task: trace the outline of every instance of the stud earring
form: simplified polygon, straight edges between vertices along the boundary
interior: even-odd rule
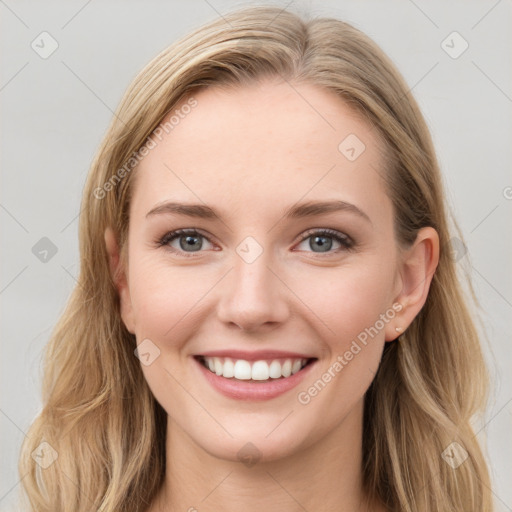
[[[400,333],[404,330],[403,329],[402,327],[396,327],[395,330]]]

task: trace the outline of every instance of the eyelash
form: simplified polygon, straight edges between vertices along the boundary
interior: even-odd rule
[[[319,255],[323,254],[330,255],[335,254],[343,250],[349,251],[353,251],[356,245],[351,238],[337,231],[326,228],[320,229],[311,229],[306,232],[303,237],[299,240],[299,244],[306,240],[314,235],[321,236],[327,236],[335,240],[340,243],[342,247],[336,250],[323,253],[312,253]],[[184,251],[181,251],[169,246],[168,244],[181,236],[186,235],[199,236],[205,238],[208,242],[212,243],[209,238],[197,230],[195,229],[179,229],[167,233],[162,237],[156,240],[157,246],[165,248],[176,254],[184,255],[184,257],[190,258],[199,257],[195,255],[204,251],[198,251],[195,253],[188,253]]]

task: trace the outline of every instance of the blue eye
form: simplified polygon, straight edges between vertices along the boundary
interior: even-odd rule
[[[351,250],[354,246],[353,241],[347,236],[334,230],[328,229],[323,229],[321,230],[311,230],[301,239],[301,244],[309,240],[308,248],[312,249],[317,248],[319,249],[318,253],[330,253],[337,252],[341,249]],[[341,246],[336,251],[331,251],[333,244],[333,240]]]
[[[353,249],[355,245],[351,238],[337,231],[329,229],[311,229],[301,238],[300,245],[309,240],[308,246],[314,253],[321,254],[333,254],[345,250],[349,250]],[[208,244],[212,245],[212,242],[204,235],[195,229],[181,229],[166,233],[162,238],[156,241],[158,246],[163,246],[172,252],[187,257],[195,257],[194,253],[200,253],[204,246],[203,240],[206,240]],[[174,241],[178,242],[178,247],[171,245]],[[332,250],[335,243],[340,245]]]
[[[206,240],[211,243],[206,237],[194,229],[179,229],[181,230],[172,231],[163,236],[158,242],[160,246],[166,246],[174,252],[179,253],[185,253],[186,258],[192,256],[186,253],[200,252],[203,247],[202,239]],[[170,243],[176,240],[179,242],[179,248],[173,247]]]

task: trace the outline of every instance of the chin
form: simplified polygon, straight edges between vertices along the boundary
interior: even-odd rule
[[[268,462],[275,461],[292,456],[315,442],[315,436],[310,431],[305,429],[305,424],[290,425],[284,426],[284,423],[291,420],[291,418],[285,419],[281,425],[273,419],[265,421],[259,414],[259,424],[238,421],[237,426],[225,424],[232,437],[223,431],[215,437],[202,432],[190,433],[195,437],[194,442],[210,455],[219,459],[235,462],[241,462],[249,467],[258,462]]]

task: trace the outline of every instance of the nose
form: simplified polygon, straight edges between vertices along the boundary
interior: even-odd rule
[[[272,330],[285,321],[289,315],[289,306],[287,302],[287,288],[280,278],[269,266],[269,262],[265,252],[255,261],[248,263],[235,254],[234,267],[224,281],[224,285],[221,291],[221,297],[218,304],[218,316],[219,320],[231,327],[237,327],[245,331]]]

